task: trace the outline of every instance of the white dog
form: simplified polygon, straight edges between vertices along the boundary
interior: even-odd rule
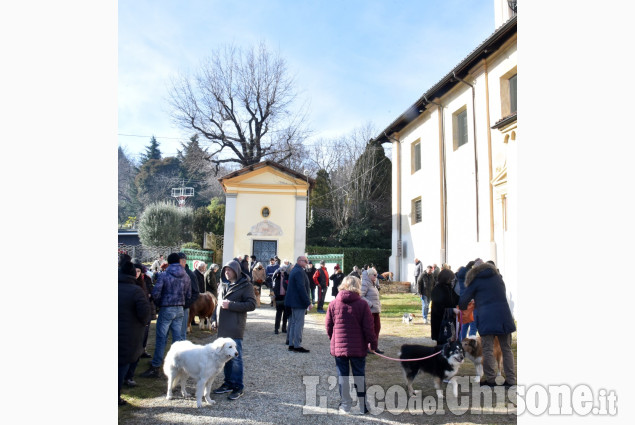
[[[167,393],[166,398],[171,399],[173,389],[180,383],[183,397],[188,396],[185,386],[188,376],[194,378],[196,382],[196,391],[197,407],[201,409],[203,395],[209,404],[216,403],[209,397],[213,382],[218,373],[223,369],[226,362],[238,355],[235,341],[230,338],[218,338],[213,342],[204,346],[196,345],[189,341],[185,340],[174,342],[165,358],[163,369],[168,381]]]

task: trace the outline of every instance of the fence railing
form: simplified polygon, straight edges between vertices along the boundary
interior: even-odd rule
[[[180,245],[171,247],[165,246],[154,246],[134,245],[118,244],[118,253],[126,253],[134,259],[143,263],[150,263],[157,259],[162,254],[164,255],[164,259],[167,260],[168,255],[173,252],[179,252],[181,249]]]

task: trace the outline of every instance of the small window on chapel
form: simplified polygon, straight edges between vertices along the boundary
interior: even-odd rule
[[[262,217],[267,218],[269,216],[270,212],[269,208],[268,207],[264,207],[261,211],[261,213]]]

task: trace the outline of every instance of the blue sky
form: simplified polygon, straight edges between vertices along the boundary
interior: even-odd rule
[[[290,72],[295,76],[300,99],[309,103],[309,125],[313,132],[309,141],[342,135],[369,122],[381,131],[494,31],[493,0],[405,1],[240,1],[139,1],[121,0],[118,4],[118,143],[134,156],[143,152],[152,134],[156,136],[164,155],[174,155],[182,142],[187,140],[192,133],[172,125],[165,90],[171,76],[192,70],[216,48],[228,43],[247,48],[262,41],[287,60]]]

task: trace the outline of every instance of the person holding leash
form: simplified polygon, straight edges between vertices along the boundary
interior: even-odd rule
[[[236,343],[236,348],[239,356],[230,360],[224,365],[224,383],[213,392],[216,394],[231,393],[227,398],[234,401],[244,395],[242,345],[246,324],[248,311],[254,311],[256,307],[256,301],[253,286],[247,273],[243,271],[240,264],[232,259],[223,268],[221,274],[222,287],[219,293],[220,297],[217,309],[217,322],[212,324],[218,328],[217,338],[232,338]]]

